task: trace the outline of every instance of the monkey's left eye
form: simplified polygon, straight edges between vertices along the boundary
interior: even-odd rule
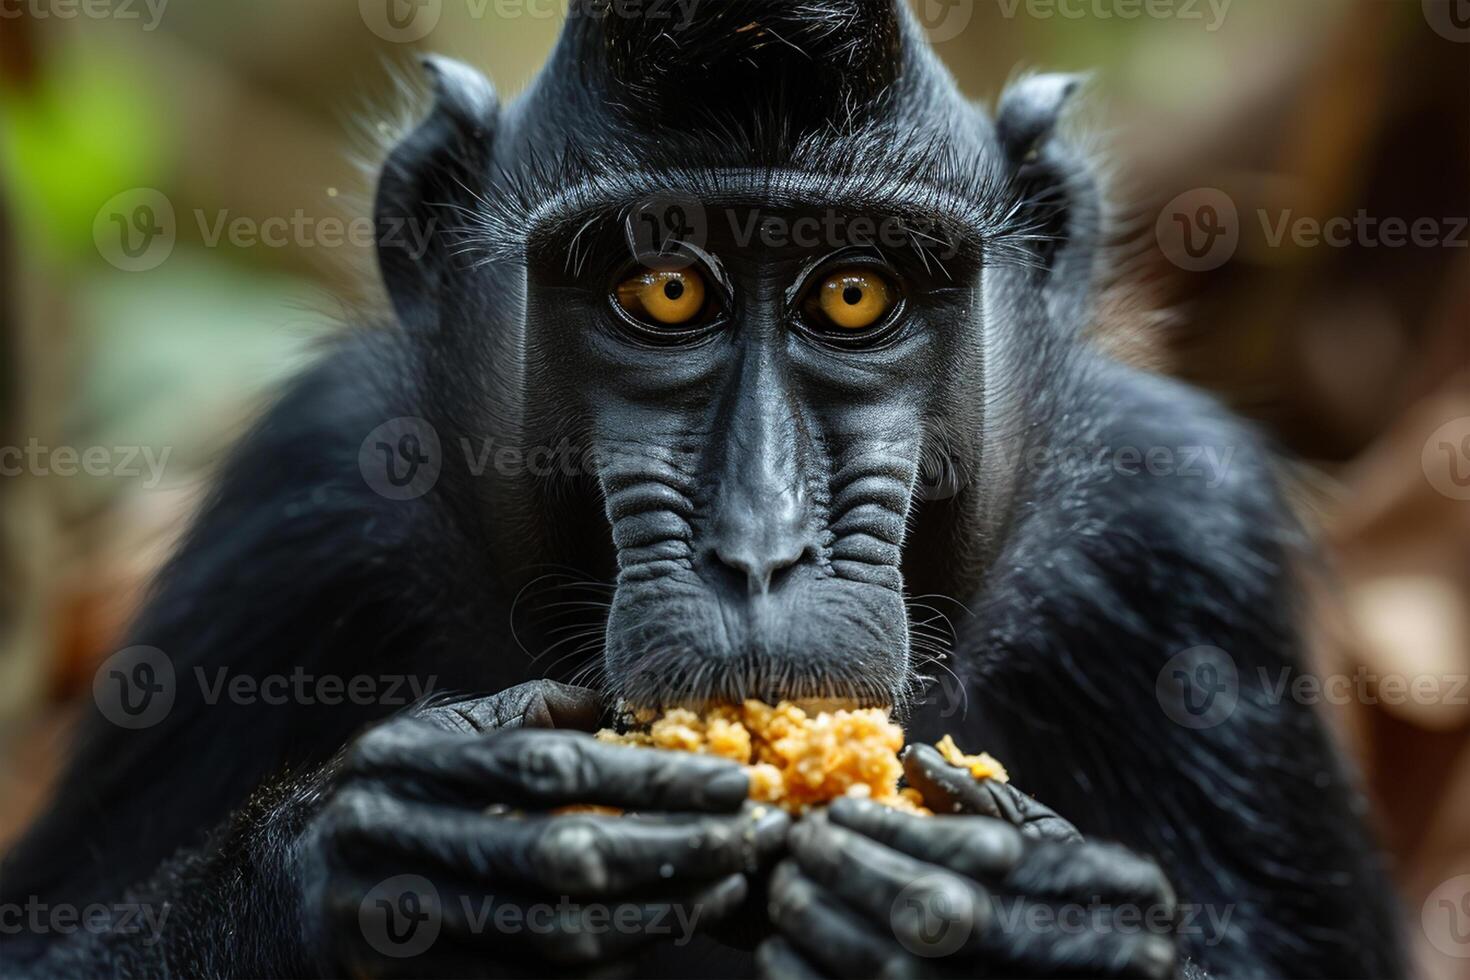
[[[615,299],[620,308],[639,323],[656,328],[689,327],[706,309],[706,289],[703,276],[693,268],[659,270],[646,267],[623,280],[614,290]]]
[[[897,289],[885,275],[873,268],[853,267],[838,270],[825,276],[809,294],[803,306],[809,322],[831,334],[859,334],[885,321],[899,302]]]

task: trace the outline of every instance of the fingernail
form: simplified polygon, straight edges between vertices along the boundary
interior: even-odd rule
[[[723,809],[737,808],[747,797],[749,789],[749,779],[743,771],[737,768],[732,768],[718,773],[706,782],[702,793],[705,804]]]

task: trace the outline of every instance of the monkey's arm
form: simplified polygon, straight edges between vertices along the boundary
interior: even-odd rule
[[[1049,388],[1059,414],[1043,421],[1052,452],[1032,456],[1011,536],[973,620],[980,633],[962,638],[956,668],[968,683],[968,742],[1005,758],[1015,785],[990,794],[920,745],[905,758],[908,778],[939,816],[925,819],[844,801],[827,820],[807,820],[792,834],[792,855],[773,884],[772,921],[783,937],[763,947],[760,966],[767,975],[938,974],[1032,976],[1398,976],[1404,972],[1391,889],[1363,827],[1360,804],[1319,722],[1307,706],[1272,698],[1281,671],[1296,669],[1290,525],[1255,437],[1198,394],[1112,366],[1097,363]],[[931,740],[957,719],[915,718],[914,742]],[[1213,463],[1183,464],[1184,450],[1214,450]]]
[[[971,666],[970,709],[1020,785],[1076,823],[1087,837],[1119,841],[1160,862],[1193,920],[1182,936],[1182,950],[1214,974],[1393,976],[1404,971],[1393,892],[1364,823],[1364,806],[1312,707],[1291,700],[1289,681],[1301,668],[1292,562],[1299,543],[1259,438],[1207,398],[1179,385],[1100,361],[1080,363],[1042,426],[1050,435],[1048,460],[1074,460],[1067,449],[1102,450],[1102,463],[1040,466],[1023,492],[1014,534],[975,613],[981,632],[957,660]]]

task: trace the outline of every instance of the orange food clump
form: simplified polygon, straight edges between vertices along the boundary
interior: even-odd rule
[[[966,755],[958,748],[951,735],[946,734],[935,746],[942,756],[952,765],[967,770],[976,779],[992,779],[1003,783],[1008,782],[1008,774],[1003,765],[990,754],[982,752],[975,755]]]
[[[596,735],[601,740],[613,743],[714,755],[741,763],[750,775],[750,798],[799,813],[842,796],[866,797],[882,804],[920,814],[929,814],[917,790],[897,787],[904,770],[897,754],[904,744],[903,730],[881,709],[807,710],[789,701],[773,706],[757,700],[747,700],[740,705],[717,706],[701,714],[682,708],[672,709],[625,734],[606,729]],[[938,747],[950,746],[945,758],[968,769],[979,778],[1005,778],[1004,769],[988,756],[961,756],[948,736]]]

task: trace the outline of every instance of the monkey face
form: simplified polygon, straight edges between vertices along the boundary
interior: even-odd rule
[[[489,83],[462,65],[431,60],[437,110],[390,158],[379,194],[379,215],[449,223],[425,260],[390,248],[379,256],[400,320],[438,343],[423,372],[436,395],[436,425],[517,442],[527,453],[573,445],[575,490],[518,475],[478,481],[477,533],[507,573],[554,564],[586,570],[602,561],[616,581],[600,655],[610,692],[638,705],[833,697],[901,707],[914,685],[922,628],[909,620],[905,595],[975,590],[1003,532],[1014,478],[980,452],[1024,437],[1023,397],[1047,362],[1049,321],[1070,320],[1089,284],[1088,224],[1071,220],[1069,162],[1046,141],[1075,80],[1042,75],[1012,87],[993,122],[957,92],[901,1],[704,4],[677,35],[648,19],[570,17],[551,62],[514,104],[501,109]]]
[[[781,698],[840,698],[884,706],[904,702],[914,676],[902,564],[924,453],[943,430],[949,382],[978,348],[978,253],[947,229],[922,228],[916,215],[808,205],[776,208],[736,198],[730,204],[704,205],[693,233],[641,248],[638,206],[615,208],[603,222],[577,223],[577,243],[544,243],[529,258],[527,372],[532,390],[563,404],[555,416],[584,418],[588,469],[602,497],[616,555],[617,585],[606,630],[606,672],[623,698],[636,705]]]

